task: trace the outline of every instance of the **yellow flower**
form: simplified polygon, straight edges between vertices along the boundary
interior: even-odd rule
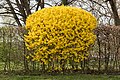
[[[26,28],[28,32],[28,34],[24,35],[25,44],[28,50],[33,50],[34,55],[31,55],[32,53],[30,54],[31,56],[33,61],[40,61],[40,62],[45,64],[46,65],[51,64],[51,61],[53,61],[52,64],[56,64],[53,66],[55,66],[55,70],[60,69],[58,70],[62,70],[60,62],[61,63],[70,64],[70,61],[77,62],[79,62],[85,58],[88,54],[87,52],[91,44],[92,45],[93,45],[96,37],[95,36],[93,32],[93,31],[96,27],[97,23],[96,18],[90,13],[80,8],[73,7],[67,6],[56,6],[54,7],[46,8],[39,10],[28,17],[26,21]],[[59,66],[57,66],[55,65],[59,64]],[[29,58],[28,56],[27,58]]]

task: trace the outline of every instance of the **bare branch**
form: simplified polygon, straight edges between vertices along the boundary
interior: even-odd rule
[[[23,26],[22,25],[20,22],[18,17],[17,16],[11,3],[10,0],[6,0],[6,1],[8,4],[11,10],[14,17],[16,21],[19,26]]]
[[[7,23],[3,22],[5,23],[0,23],[0,24],[9,25],[14,26],[18,26],[18,25]]]

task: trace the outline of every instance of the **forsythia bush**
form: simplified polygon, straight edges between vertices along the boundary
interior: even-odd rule
[[[78,63],[82,60],[88,56],[88,50],[91,45],[94,44],[96,37],[93,32],[93,29],[95,29],[97,22],[95,17],[90,13],[82,9],[73,7],[65,6],[54,6],[56,7],[46,8],[45,8],[34,13],[27,18],[26,23],[26,28],[28,32],[29,33],[25,35],[25,42],[28,50],[32,51],[34,53],[29,54],[27,57],[28,59],[32,59],[32,61],[38,61],[42,64],[44,65],[44,69],[55,70],[62,70],[68,68],[72,68],[73,65]]]

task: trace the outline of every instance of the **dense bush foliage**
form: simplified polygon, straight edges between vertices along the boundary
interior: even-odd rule
[[[28,50],[29,50],[34,53],[32,53],[27,56],[27,58],[32,60],[34,61],[38,61],[44,65],[44,69],[46,65],[46,67],[47,69],[52,70],[61,70],[66,69],[66,66],[70,66],[69,68],[73,67],[73,65],[77,65],[80,61],[86,58],[87,58],[88,54],[88,52],[87,52],[91,45],[93,45],[96,38],[96,37],[93,32],[94,28],[95,29],[97,22],[94,16],[92,16],[92,14],[82,9],[73,7],[59,6],[55,6],[57,7],[45,8],[34,13],[27,18],[26,24],[26,28],[28,32],[29,33],[25,35],[25,42]]]

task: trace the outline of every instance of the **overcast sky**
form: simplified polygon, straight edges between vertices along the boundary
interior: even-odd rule
[[[1,22],[2,20],[1,16],[0,19],[0,24]],[[1,23],[0,25],[1,27],[2,25]]]

